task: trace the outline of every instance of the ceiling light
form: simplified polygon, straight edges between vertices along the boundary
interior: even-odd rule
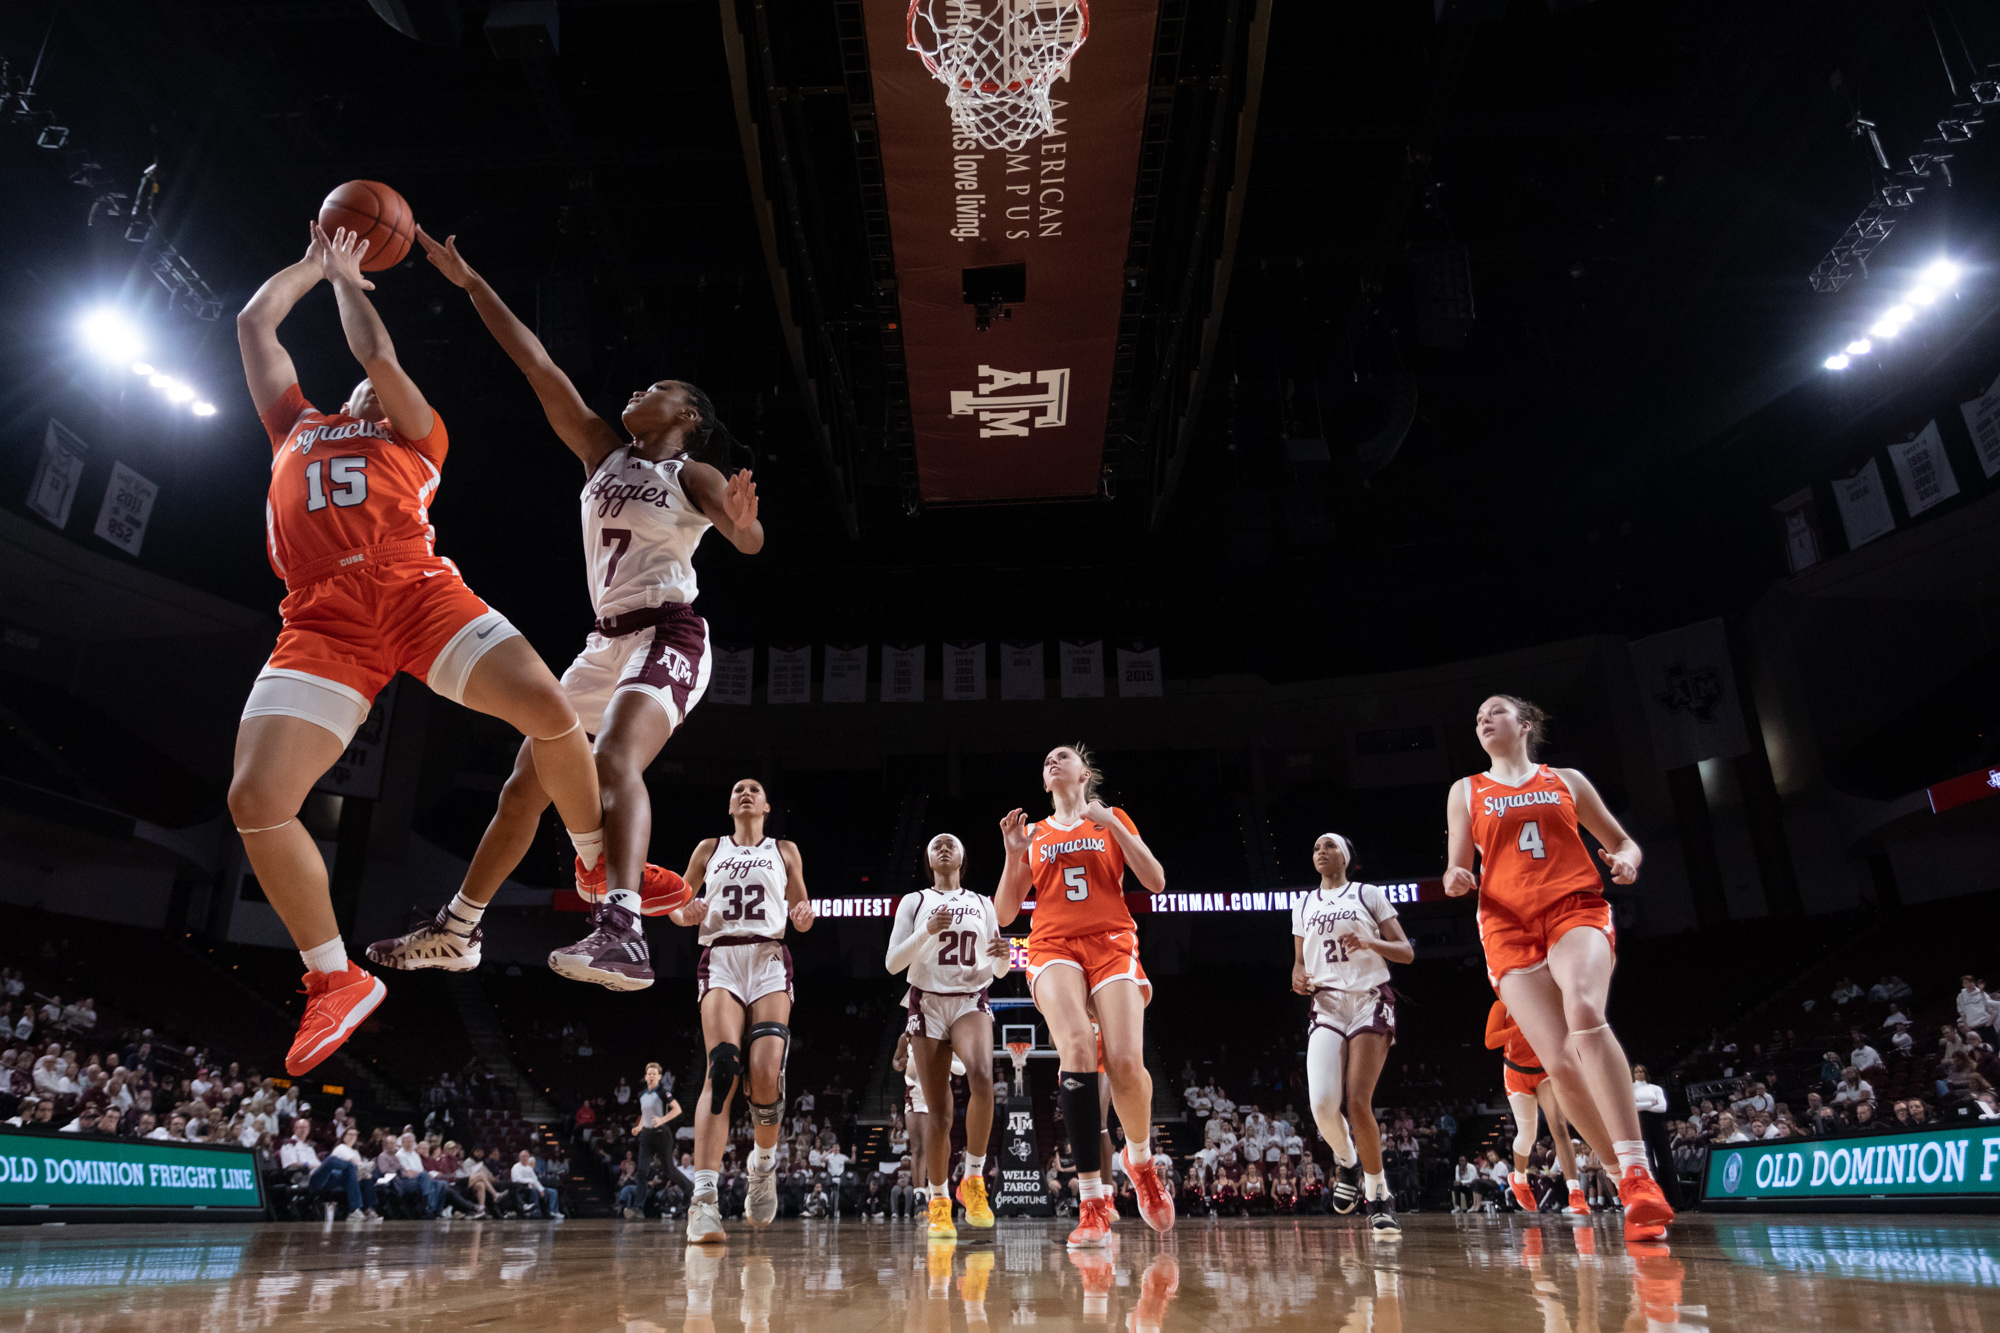
[[[149,384],[155,389],[165,389],[173,382],[171,378],[162,373],[154,373],[149,378]]]
[[[134,362],[132,368],[133,374],[145,377],[149,377],[156,373],[154,367],[144,362]]]
[[[1949,288],[1955,284],[1961,273],[1960,267],[1949,261],[1941,260],[1932,264],[1923,271],[1922,278],[1927,285],[1940,289]]]
[[[185,384],[178,381],[170,381],[165,390],[167,396],[169,400],[176,403],[187,402],[194,397],[194,390]]]
[[[1883,318],[1887,320],[1893,320],[1899,323],[1908,322],[1914,315],[1914,311],[1908,304],[1898,304],[1885,311]]]
[[[1859,338],[1846,345],[1845,352],[1854,355],[1865,355],[1872,351],[1873,345],[1868,338]]]
[[[86,345],[92,352],[108,361],[116,362],[129,360],[143,352],[143,344],[137,332],[123,317],[113,310],[103,309],[88,313],[80,323],[79,330]]]
[[[1937,291],[1927,285],[1917,287],[1911,291],[1907,299],[1910,302],[1920,306],[1928,306],[1936,300],[1938,295]]]
[[[1832,370],[1841,370],[1847,368],[1850,363],[1849,356],[1843,353],[1830,356],[1822,363],[1826,368]]]
[[[196,416],[214,416],[218,409],[211,403],[204,401],[197,401],[191,409]]]
[[[1876,338],[1892,338],[1900,332],[1902,326],[1899,322],[1885,317],[1870,327],[1869,333]]]

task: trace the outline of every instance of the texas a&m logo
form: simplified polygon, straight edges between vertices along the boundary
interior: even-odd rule
[[[670,679],[679,684],[692,687],[695,675],[693,667],[685,655],[671,645],[664,645],[657,664],[665,669]]]
[[[1016,372],[981,364],[977,370],[982,382],[975,391],[951,390],[951,415],[974,415],[980,423],[979,438],[1029,435],[1031,428],[1062,427],[1066,425],[1070,379],[1069,368]],[[1030,385],[1022,392],[1006,393]]]

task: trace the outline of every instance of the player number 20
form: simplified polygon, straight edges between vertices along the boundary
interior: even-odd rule
[[[367,497],[367,481],[364,471],[367,460],[364,456],[345,456],[311,462],[305,469],[308,494],[308,513],[324,509],[330,499],[335,506],[350,507],[363,503]],[[334,488],[330,494],[325,490],[322,478],[323,465]]]
[[[938,966],[960,965],[969,966],[977,965],[979,961],[976,955],[978,933],[971,931],[944,931],[940,935],[941,945],[937,959]]]
[[[1522,826],[1518,841],[1518,849],[1528,853],[1535,859],[1546,859],[1546,851],[1539,828],[1539,821],[1528,821]]]
[[[1065,893],[1066,899],[1079,902],[1087,900],[1090,895],[1087,868],[1078,866],[1066,868],[1063,872],[1063,882],[1066,886]]]

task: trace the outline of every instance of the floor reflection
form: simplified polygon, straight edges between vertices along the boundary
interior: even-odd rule
[[[1060,1226],[1015,1222],[988,1236],[931,1246],[917,1227],[860,1223],[787,1225],[713,1249],[689,1248],[667,1227],[611,1223],[280,1226],[23,1228],[0,1231],[0,1327],[54,1325],[68,1333],[131,1328],[164,1330],[508,1325],[573,1333],[835,1333],[864,1328],[926,1333],[1027,1326],[1057,1329],[1307,1329],[1362,1333],[1433,1329],[1592,1333],[1632,1330],[1893,1328],[1899,1333],[2000,1332],[2000,1225],[1982,1220],[1687,1219],[1669,1244],[1627,1245],[1613,1223],[1414,1215],[1400,1241],[1384,1241],[1341,1219],[1185,1224],[1167,1239],[1124,1227],[1109,1252],[1069,1254]]]

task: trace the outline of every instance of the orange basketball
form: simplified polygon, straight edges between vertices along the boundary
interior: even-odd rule
[[[342,226],[369,243],[360,267],[370,273],[390,268],[404,260],[414,237],[415,225],[410,206],[395,189],[378,182],[357,180],[340,185],[325,198],[318,215],[319,224],[331,237]]]

